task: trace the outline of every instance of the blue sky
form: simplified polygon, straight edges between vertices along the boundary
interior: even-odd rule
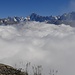
[[[31,14],[33,12],[34,12],[40,15],[46,15],[44,16],[49,15],[58,15],[59,13],[59,15],[65,12],[70,12],[75,10],[74,8],[75,6],[75,1],[73,0],[0,0],[0,16],[1,18],[9,16],[27,16]]]

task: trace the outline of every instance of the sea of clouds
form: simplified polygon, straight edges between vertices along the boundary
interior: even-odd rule
[[[63,25],[65,24],[60,25],[56,25],[43,23],[35,22],[29,22],[25,23],[22,23],[15,25],[0,26],[0,63],[8,64],[16,67],[20,68],[24,68],[24,66],[22,66],[28,62],[31,62],[31,65],[41,65],[43,66],[43,70],[42,71],[44,75],[49,75],[49,71],[55,69],[53,70],[58,70],[58,74],[56,75],[75,75],[75,28],[74,28],[69,25]],[[15,65],[16,63],[16,66]]]

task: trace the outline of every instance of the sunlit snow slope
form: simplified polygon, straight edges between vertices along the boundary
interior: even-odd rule
[[[12,65],[17,64],[18,64],[17,68],[18,67],[20,62],[30,62],[36,65],[42,65],[43,67],[44,73],[48,73],[49,75],[49,70],[52,69],[58,70],[58,75],[75,75],[75,28],[73,28],[68,25],[58,25],[57,27],[57,25],[41,23],[37,22],[26,22],[28,23],[23,23],[16,25],[14,25],[0,26],[0,63],[4,63]]]

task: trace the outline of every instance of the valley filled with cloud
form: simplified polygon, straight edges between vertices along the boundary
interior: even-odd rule
[[[75,28],[70,26],[71,25],[67,25],[61,24],[62,25],[47,24],[43,22],[37,22],[34,21],[32,22],[21,23],[16,25],[11,25],[3,26],[5,25],[0,26],[0,62],[6,64],[8,64],[14,66],[14,64],[17,64],[16,68],[24,68],[24,66],[20,63],[26,64],[24,63],[31,62],[32,65],[42,65],[43,67],[42,73],[43,72],[45,74],[49,74],[50,69],[53,69],[58,70],[58,74],[56,75],[74,75],[75,71],[74,72],[75,68]]]

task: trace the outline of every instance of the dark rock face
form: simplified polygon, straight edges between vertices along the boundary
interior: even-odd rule
[[[32,13],[30,16],[30,20],[33,21],[37,21],[41,22],[53,20],[56,20],[57,17],[49,16],[42,16],[35,14],[37,13]]]
[[[19,70],[15,69],[12,67],[7,65],[1,64],[0,65],[0,75],[27,75]]]

